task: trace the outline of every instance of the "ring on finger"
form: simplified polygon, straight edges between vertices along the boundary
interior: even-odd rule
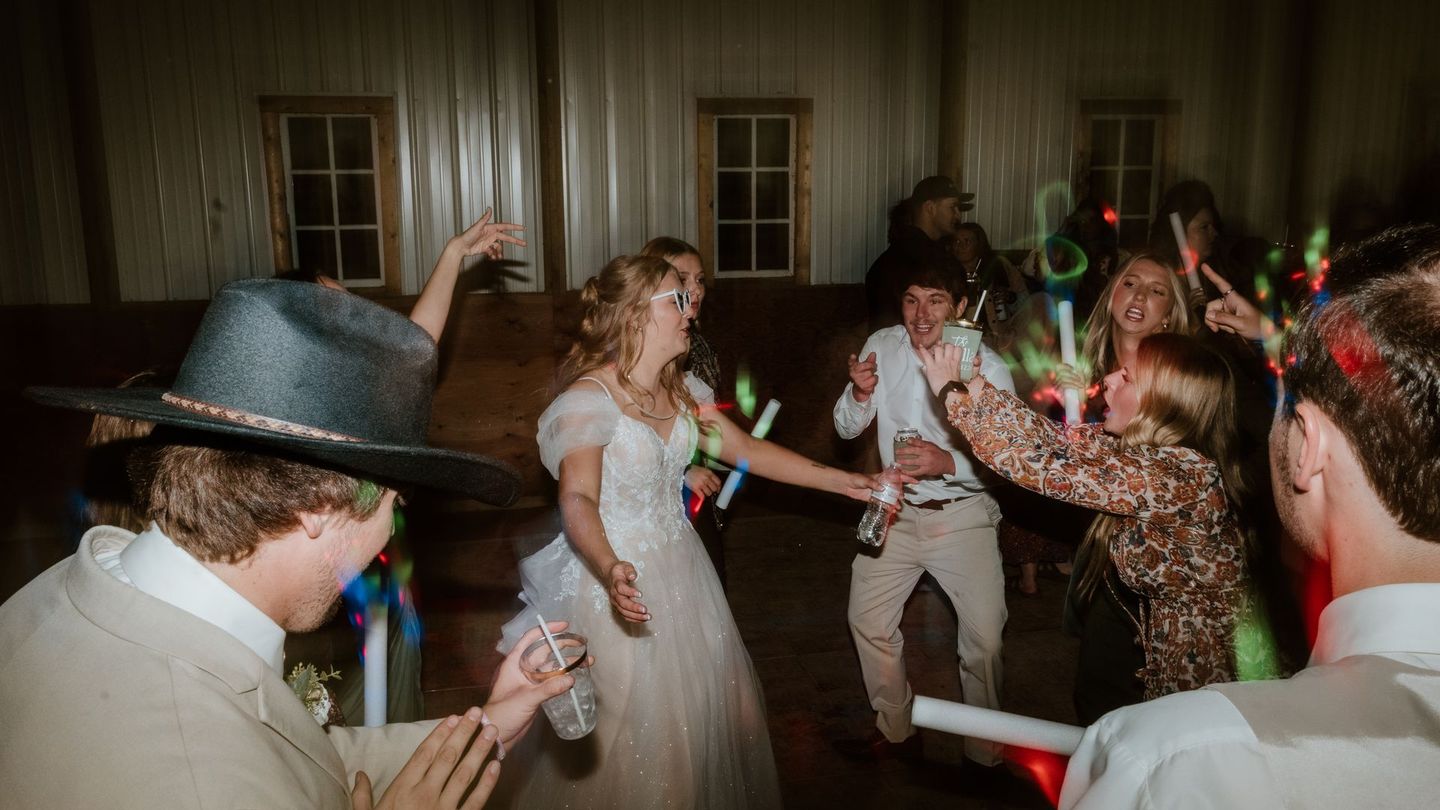
[[[1233,287],[1227,290],[1222,293],[1222,299],[1227,298],[1231,294],[1235,292],[1235,290]]]

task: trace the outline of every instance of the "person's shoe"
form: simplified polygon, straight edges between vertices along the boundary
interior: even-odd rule
[[[924,758],[922,737],[918,732],[902,742],[897,743],[889,741],[877,728],[862,738],[844,738],[836,740],[832,743],[833,748],[844,757],[853,761],[874,762],[897,760],[912,763],[922,762]]]

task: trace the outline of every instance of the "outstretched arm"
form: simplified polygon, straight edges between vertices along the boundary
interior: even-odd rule
[[[502,258],[504,242],[526,247],[526,240],[510,235],[510,231],[523,231],[523,226],[509,223],[490,223],[492,209],[487,208],[484,214],[466,230],[448,241],[437,262],[410,315],[412,321],[423,328],[438,343],[443,332],[453,297],[454,290],[465,257],[483,254],[492,259]]]
[[[827,492],[842,494],[857,500],[868,500],[872,491],[882,489],[881,484],[873,477],[826,466],[776,444],[756,438],[737,426],[715,408],[703,408],[700,419],[710,423],[709,429],[719,431],[720,437],[718,458],[730,466],[738,466],[743,459],[751,472],[772,480]]]

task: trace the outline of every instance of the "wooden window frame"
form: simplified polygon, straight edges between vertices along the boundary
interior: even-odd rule
[[[1090,178],[1093,167],[1091,141],[1094,120],[1108,118],[1149,118],[1156,121],[1156,152],[1153,166],[1151,202],[1148,218],[1152,222],[1165,190],[1174,184],[1178,175],[1177,160],[1180,134],[1181,104],[1178,100],[1150,99],[1093,99],[1080,101],[1075,133],[1077,176],[1072,184],[1077,201],[1091,195]]]
[[[400,262],[398,194],[394,99],[390,97],[358,96],[291,96],[269,95],[258,98],[266,173],[273,261],[277,274],[294,269],[287,182],[283,150],[282,115],[365,115],[374,117],[377,153],[376,178],[380,203],[379,219],[382,265],[382,285],[349,287],[352,292],[369,296],[397,296],[402,294],[403,283]]]
[[[717,283],[718,268],[716,248],[715,183],[715,118],[723,116],[792,116],[794,121],[794,163],[792,199],[792,274],[749,277],[727,275],[722,282],[746,285],[804,285],[810,282],[811,238],[811,188],[813,100],[808,98],[698,98],[697,106],[697,194],[699,241],[698,247],[707,268],[707,284]]]

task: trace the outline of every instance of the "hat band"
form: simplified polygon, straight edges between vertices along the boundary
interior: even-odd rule
[[[301,425],[236,409],[204,402],[166,391],[161,397],[162,401],[183,410],[233,423],[298,437],[334,441],[364,443],[363,439],[314,427]]]

